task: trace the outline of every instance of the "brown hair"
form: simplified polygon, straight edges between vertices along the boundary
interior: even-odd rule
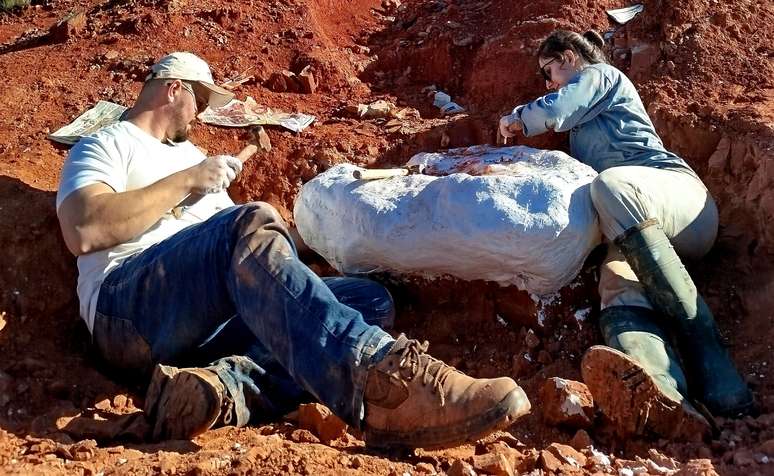
[[[567,50],[571,50],[590,64],[601,63],[606,63],[607,60],[603,50],[604,45],[604,41],[601,35],[593,30],[586,31],[583,35],[567,30],[556,30],[541,42],[538,52],[538,56],[542,58],[561,58],[561,54]]]

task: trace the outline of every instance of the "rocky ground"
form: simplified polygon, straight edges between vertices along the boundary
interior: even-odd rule
[[[0,377],[0,471],[6,474],[430,474],[444,472],[451,474],[774,474],[774,352],[774,151],[774,3],[750,0],[645,0],[645,12],[623,28],[610,23],[603,10],[624,6],[620,1],[565,1],[359,0],[248,0],[237,2],[170,0],[35,0],[26,8],[0,14],[0,70],[4,71],[0,108]],[[143,442],[142,392],[100,372],[89,347],[88,333],[76,314],[74,261],[62,244],[54,210],[54,194],[67,148],[47,140],[46,134],[65,124],[102,98],[130,106],[150,63],[170,50],[191,50],[209,60],[219,82],[245,74],[253,77],[235,91],[269,107],[317,115],[316,124],[299,135],[269,128],[272,151],[250,160],[230,192],[235,201],[265,200],[277,207],[287,219],[300,186],[318,173],[344,160],[363,165],[399,164],[415,152],[494,141],[496,120],[503,112],[544,92],[534,55],[541,38],[555,28],[614,30],[608,54],[635,81],[666,145],[690,161],[718,200],[722,223],[718,243],[707,258],[690,269],[715,312],[734,357],[760,403],[760,414],[739,420],[717,420],[718,432],[711,440],[683,442],[616,437],[579,382],[578,362],[585,348],[597,342],[596,254],[576,281],[554,297],[536,302],[520,291],[484,283],[403,281],[381,276],[399,301],[398,330],[430,341],[433,354],[476,376],[512,375],[526,388],[535,410],[511,428],[470,446],[408,455],[375,454],[365,450],[356,432],[346,429],[321,406],[303,407],[283,420],[258,427],[209,431],[192,441]],[[210,152],[237,152],[249,137],[246,131],[198,125],[193,141]],[[383,99],[409,111],[401,117],[355,118],[346,108]],[[426,95],[428,85],[447,91],[468,113],[444,119]],[[563,149],[567,140],[556,134],[519,143]],[[314,88],[291,79],[308,66],[315,81]],[[570,399],[579,409],[571,415],[559,410]],[[331,270],[317,260],[310,264],[321,273]]]

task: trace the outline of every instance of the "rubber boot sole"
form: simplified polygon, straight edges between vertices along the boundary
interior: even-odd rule
[[[691,440],[702,439],[710,433],[711,427],[705,418],[685,399],[677,400],[661,391],[656,383],[635,360],[615,349],[604,346],[593,346],[584,355],[581,366],[582,376],[592,395],[596,404],[607,417],[615,424],[620,436],[625,437],[632,435],[655,435],[665,438]]]
[[[203,369],[182,369],[158,364],[154,370],[150,385],[146,393],[144,410],[153,427],[152,436],[154,440],[179,439],[190,439],[212,427],[219,417],[224,388],[215,374]]]
[[[484,414],[457,424],[440,427],[421,429],[406,432],[384,431],[366,428],[364,435],[366,446],[373,449],[398,451],[419,448],[431,450],[452,447],[479,440],[493,432],[509,427],[519,418],[530,412],[531,405],[522,388],[518,387],[509,393],[496,405]]]

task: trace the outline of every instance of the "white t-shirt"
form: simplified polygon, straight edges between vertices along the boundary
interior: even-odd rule
[[[76,190],[95,183],[105,183],[118,193],[143,188],[181,170],[192,167],[206,158],[202,152],[189,142],[172,145],[160,141],[129,122],[124,121],[104,128],[94,134],[80,140],[73,148],[63,166],[56,202],[57,210],[68,195]],[[234,205],[226,191],[207,195],[190,207],[184,207],[178,219],[170,210],[145,232],[127,242],[108,249],[83,255],[77,259],[79,274],[77,290],[80,303],[80,314],[92,331],[100,285],[108,273],[128,258],[167,238],[186,227],[203,221],[223,209]]]

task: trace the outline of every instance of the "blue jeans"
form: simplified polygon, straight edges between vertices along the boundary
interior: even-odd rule
[[[363,416],[363,395],[368,368],[388,352],[394,340],[378,326],[392,320],[394,311],[389,293],[376,283],[353,278],[320,279],[300,261],[284,223],[275,210],[265,203],[253,203],[223,210],[206,221],[188,228],[130,258],[108,274],[100,289],[93,333],[94,344],[108,365],[121,370],[125,376],[147,379],[156,363],[180,366],[201,366],[206,364],[220,376],[233,400],[236,419],[225,423],[239,425],[283,414],[311,395],[349,424],[359,429]]]

